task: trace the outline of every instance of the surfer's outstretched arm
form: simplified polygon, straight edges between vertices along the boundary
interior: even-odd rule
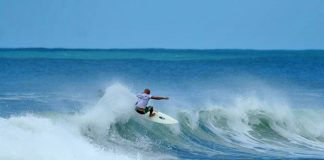
[[[167,100],[170,98],[168,97],[156,96],[152,96],[151,99],[158,100],[164,100],[162,99]]]

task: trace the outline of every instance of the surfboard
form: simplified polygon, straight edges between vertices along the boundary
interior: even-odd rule
[[[179,122],[174,118],[168,115],[158,111],[154,111],[152,112],[156,114],[152,117],[149,117],[149,112],[145,114],[140,115],[142,114],[139,114],[139,115],[146,119],[157,123],[166,124],[175,124]]]

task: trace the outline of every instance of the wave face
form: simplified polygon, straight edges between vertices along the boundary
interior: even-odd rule
[[[109,51],[83,51],[79,56],[77,51],[61,50],[53,52],[46,50],[45,54],[51,54],[52,58],[28,57],[26,53],[42,55],[43,50],[14,50],[20,53],[10,57],[0,57],[0,84],[0,159],[24,159],[28,160],[41,159],[51,160],[62,159],[75,160],[90,159],[158,159],[281,159],[320,158],[324,157],[324,122],[323,118],[324,74],[324,55],[317,51],[305,53],[301,51],[223,51],[191,51],[154,50],[153,53],[163,53],[156,57],[148,50],[122,50],[120,54],[132,55],[133,57],[111,55]],[[150,101],[155,108],[180,120],[178,125],[160,125],[140,118],[134,111],[135,94],[141,91],[145,88],[151,88],[153,95],[169,95],[170,101]],[[103,59],[89,58],[91,54],[104,55]],[[13,52],[4,50],[0,54],[7,55]],[[75,58],[68,58],[60,56],[66,54]],[[172,59],[176,54],[179,59]]]

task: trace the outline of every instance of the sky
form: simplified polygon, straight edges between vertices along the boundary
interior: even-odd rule
[[[27,0],[0,0],[0,48],[40,47],[47,48],[158,48],[191,49],[310,49],[324,49],[324,0]]]

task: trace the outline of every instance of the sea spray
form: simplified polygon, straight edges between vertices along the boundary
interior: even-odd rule
[[[105,90],[105,93],[94,107],[91,107],[86,110],[85,113],[80,115],[77,120],[79,121],[82,130],[87,130],[94,134],[97,134],[96,137],[103,137],[108,134],[109,129],[111,124],[118,122],[127,121],[133,113],[133,107],[136,100],[135,95],[128,89],[124,86],[118,83],[112,85]]]

